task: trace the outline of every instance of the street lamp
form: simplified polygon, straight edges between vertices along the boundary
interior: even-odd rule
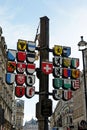
[[[87,120],[87,92],[86,88],[87,90],[86,85],[86,77],[85,70],[85,66],[84,53],[87,48],[87,42],[83,40],[83,36],[81,36],[81,41],[78,43],[79,51],[82,51],[83,65],[83,73],[84,81],[84,85],[85,99],[85,108],[86,112],[85,110],[86,116],[86,122]]]

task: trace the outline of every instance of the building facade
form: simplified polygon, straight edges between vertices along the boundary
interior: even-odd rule
[[[25,122],[25,124],[23,128],[23,130],[38,130],[38,122],[32,118],[30,121]]]
[[[0,115],[2,118],[0,121],[0,129],[2,130],[4,128],[6,130],[12,130],[13,123],[12,121],[12,117],[13,107],[12,109],[14,99],[13,90],[14,86],[12,85],[10,85],[10,86],[6,84],[5,79],[6,70],[6,66],[7,58],[6,60],[7,49],[7,45],[6,45],[4,36],[2,36],[2,29],[0,26],[0,105],[1,111]]]
[[[5,37],[3,36],[2,35],[2,29],[0,26],[0,130],[3,130],[1,129],[6,130],[20,130],[20,129],[22,130],[23,126],[24,110],[24,101],[20,100],[19,99],[19,103],[18,100],[15,100],[15,87],[14,83],[13,85],[8,85],[6,82],[5,78],[6,74],[7,58],[7,46],[5,41]],[[20,126],[21,128],[19,129],[19,123],[20,121]]]

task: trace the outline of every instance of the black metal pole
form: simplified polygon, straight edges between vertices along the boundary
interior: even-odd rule
[[[83,71],[84,83],[84,88],[85,100],[85,106],[86,112],[85,110],[86,116],[86,122],[87,120],[87,94],[86,81],[86,73],[85,75],[86,70],[85,66],[85,62],[84,58],[85,58],[84,54],[85,48],[83,51],[82,49],[82,53],[83,63]]]
[[[39,101],[36,105],[36,110],[38,121],[38,130],[48,130],[48,117],[43,117],[41,114],[41,104],[42,100],[47,100],[48,98],[48,94],[47,94],[49,91],[49,76],[43,73],[41,72],[43,71],[40,71],[39,86],[39,93],[46,93],[43,95],[39,94]],[[47,49],[48,47],[49,49],[49,21],[48,17],[45,16],[45,17],[40,18],[40,44],[39,42],[40,46],[40,68],[41,70],[41,65],[43,61],[49,61],[49,53]]]

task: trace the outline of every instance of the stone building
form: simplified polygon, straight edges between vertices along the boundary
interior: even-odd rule
[[[51,129],[54,127],[60,128],[60,127],[64,129],[62,130],[67,130],[68,128],[73,127],[73,99],[72,99],[68,101],[66,101],[66,102],[61,99],[62,100],[59,100],[58,104],[57,104],[55,109],[50,119],[50,125]]]
[[[13,126],[12,118],[13,106],[12,108],[14,99],[13,90],[14,86],[12,85],[10,85],[10,86],[6,84],[5,80],[6,68],[6,64],[7,60],[6,57],[7,51],[6,53],[7,46],[5,42],[5,39],[2,35],[2,29],[0,26],[0,110],[1,108],[0,117],[1,117],[0,120],[0,129],[4,128],[6,130],[12,130],[12,126]]]
[[[23,125],[24,111],[24,101],[22,100],[16,99],[15,106],[16,110],[15,108],[16,111],[15,112],[16,126],[15,125],[16,130],[23,130]]]
[[[5,38],[6,37],[2,36],[2,29],[0,26],[0,130],[19,130],[21,129],[22,130],[23,126],[24,109],[24,101],[20,100],[18,101],[19,100],[15,100],[15,88],[14,84],[12,85],[8,85],[6,82],[5,78],[6,74],[6,70],[7,56],[7,46],[5,42]],[[20,128],[19,127],[20,125]]]
[[[38,122],[32,118],[30,121],[25,122],[25,124],[23,128],[23,130],[38,130]]]

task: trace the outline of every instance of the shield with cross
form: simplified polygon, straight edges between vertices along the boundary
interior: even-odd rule
[[[42,62],[42,72],[46,74],[49,74],[53,72],[53,63],[49,62]]]

